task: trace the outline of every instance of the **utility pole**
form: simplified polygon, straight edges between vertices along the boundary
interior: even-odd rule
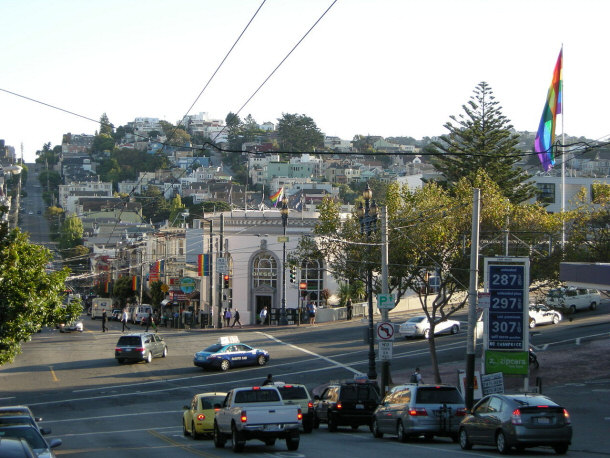
[[[140,274],[139,303],[142,304],[143,296],[143,289],[144,269],[144,265],[143,258],[144,256],[143,249],[142,246],[139,250],[140,254]]]
[[[219,292],[217,310],[217,329],[220,329],[222,326],[222,310],[223,300],[222,302],[223,294],[223,277],[224,273],[219,272],[219,285],[218,290]],[[224,215],[222,212],[220,215],[220,223],[219,248],[219,258],[223,258],[224,236]]]
[[[388,279],[388,223],[387,206],[382,206],[381,211],[381,251],[382,290],[382,294],[389,294]],[[382,397],[386,392],[386,387],[389,387],[391,377],[390,372],[390,366],[391,364],[389,360],[382,360],[381,373],[381,387]],[[381,312],[382,318],[382,322],[389,322],[389,313],[388,309],[382,309]]]
[[[470,271],[469,292],[468,324],[466,366],[466,384],[465,403],[467,409],[472,409],[474,393],[474,378],[476,343],[476,336],[475,332],[476,324],[476,316],[478,277],[479,234],[480,191],[478,188],[473,188],[473,207],[471,237]]]

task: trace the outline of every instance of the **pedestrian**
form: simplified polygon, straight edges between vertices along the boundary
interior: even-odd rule
[[[267,376],[267,377],[262,384],[262,386],[271,385],[274,383],[272,378],[272,374],[269,373]]]
[[[315,325],[315,319],[317,308],[315,304],[310,302],[309,302],[306,307],[309,317],[309,324],[311,325]]]
[[[260,312],[259,316],[260,320],[260,324],[262,325],[266,324],[267,314],[267,307],[263,307]]]
[[[131,328],[127,326],[128,318],[128,313],[127,308],[125,308],[123,309],[122,318],[122,332],[124,332],[126,327],[129,331],[130,329]]]
[[[105,332],[108,330],[106,326],[107,320],[107,313],[105,309],[103,309],[102,314],[102,331]]]
[[[238,310],[235,310],[234,315],[234,321],[231,327],[233,327],[237,324],[239,324],[239,327],[242,328],[242,325],[240,321],[240,315]]]
[[[352,318],[353,309],[352,304],[351,298],[348,298],[346,305],[347,316],[347,320],[351,320]]]
[[[229,327],[231,318],[232,317],[231,312],[228,308],[225,308],[224,315],[225,327]]]
[[[414,372],[411,376],[410,381],[410,383],[420,384],[424,382],[423,381],[420,371],[419,367],[416,367]]]

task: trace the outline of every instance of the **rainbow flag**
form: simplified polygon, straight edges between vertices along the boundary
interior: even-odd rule
[[[281,187],[276,193],[270,196],[271,203],[272,201],[274,205],[274,207],[277,207],[278,202],[282,199],[283,191],[283,187]]]
[[[140,280],[139,276],[132,276],[132,291],[138,291],[140,287]]]
[[[555,158],[553,150],[553,144],[555,140],[556,119],[557,115],[562,113],[562,50],[561,48],[553,74],[551,85],[548,91],[547,98],[543,111],[535,141],[535,151],[537,152],[543,168],[546,173],[555,163]]]

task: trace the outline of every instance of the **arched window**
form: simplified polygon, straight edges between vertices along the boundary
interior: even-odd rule
[[[306,290],[308,294],[308,301],[315,303],[317,307],[322,304],[321,292],[324,288],[323,283],[323,267],[320,261],[316,260],[304,260],[301,264],[300,275],[301,277],[300,282],[305,282],[307,286]]]
[[[253,265],[253,271],[252,275],[253,283],[253,287],[257,288],[264,285],[267,285],[273,288],[277,288],[278,267],[275,259],[271,253],[261,253],[254,258]]]

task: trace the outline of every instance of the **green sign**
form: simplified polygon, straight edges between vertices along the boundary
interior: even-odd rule
[[[527,351],[523,352],[519,351],[497,351],[487,350],[485,353],[485,369],[486,373],[490,373],[501,372],[505,374],[527,375],[529,367],[529,356]]]

